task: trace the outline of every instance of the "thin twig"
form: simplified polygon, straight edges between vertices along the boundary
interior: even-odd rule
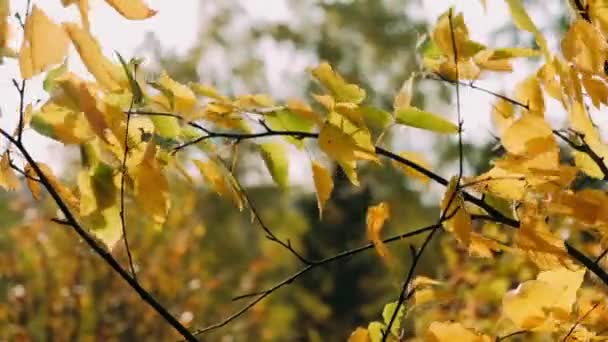
[[[19,94],[19,110],[18,114],[19,116],[18,120],[17,135],[17,141],[21,142],[24,126],[24,106],[25,96],[26,80],[24,79],[22,80],[20,86],[16,79],[12,79],[12,82]]]
[[[524,109],[529,110],[529,105],[525,104],[507,96],[498,93],[488,89],[478,86],[472,81],[468,82],[465,82],[457,80],[452,80],[447,78],[440,74],[430,74],[426,79],[445,82],[453,84],[457,83],[458,84],[493,96],[494,97],[498,98]]]
[[[463,121],[461,115],[460,87],[460,82],[455,82],[457,109],[458,133],[459,166],[458,178],[456,183],[457,191],[463,174],[463,150],[462,133]],[[458,53],[455,37],[453,25],[453,10],[451,7],[448,14],[448,19],[451,37],[453,53],[454,55],[455,72],[456,80],[459,80]]]
[[[405,300],[408,287],[412,279],[417,265],[421,257],[432,238],[436,232],[441,226],[441,221],[430,232],[427,236],[422,245],[418,251],[414,253],[412,263],[408,271],[408,273],[404,282],[398,299],[397,304],[392,314],[388,324],[384,330],[382,337],[382,342],[385,342],[390,332],[399,311]]]
[[[231,315],[219,322],[197,330],[192,334],[199,335],[224,326],[228,324],[240,316],[245,313],[263,299],[282,287],[291,283],[306,273],[313,269],[360,253],[367,250],[374,248],[374,244],[370,242],[360,247],[344,251],[333,256],[322,259],[305,266],[288,277],[269,288],[263,291],[258,291],[253,293],[236,296],[234,300],[257,296],[257,297]],[[394,236],[383,240],[382,243],[389,243],[415,236],[440,227],[439,223],[412,231]]]
[[[496,337],[495,342],[498,342],[503,341],[512,337],[522,334],[528,333],[528,331],[524,330],[519,330],[501,337]]]
[[[129,246],[127,232],[125,214],[125,183],[127,171],[127,165],[126,167],[129,151],[129,126],[131,117],[131,113],[134,103],[134,96],[132,96],[129,108],[126,114],[126,124],[124,140],[124,151],[121,166],[120,198],[120,216],[122,232],[125,248],[127,253],[129,266],[134,279],[137,281],[136,271],[133,262],[131,251]]]
[[[293,248],[289,239],[285,241],[279,239],[265,223],[262,219],[261,216],[252,202],[250,197],[246,191],[242,189],[240,189],[241,194],[243,195],[246,201],[248,206],[253,214],[256,220],[262,228],[265,233],[265,237],[269,240],[278,244],[286,249],[304,264],[309,265],[314,263],[303,256]]]
[[[565,342],[566,342],[568,338],[574,331],[579,324],[594,310],[599,306],[600,302],[598,302],[592,306],[583,316],[579,317],[568,332],[564,337],[562,341]]]

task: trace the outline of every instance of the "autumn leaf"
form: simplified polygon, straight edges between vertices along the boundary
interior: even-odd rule
[[[312,161],[311,165],[312,167],[313,180],[315,185],[317,202],[319,211],[319,217],[322,218],[323,209],[327,201],[330,197],[333,190],[334,184],[331,175],[327,169],[321,165],[316,161]]]
[[[514,246],[528,255],[529,259],[536,264],[539,268],[548,270],[563,266],[573,267],[573,262],[568,255],[565,249],[563,240],[551,232],[549,226],[540,218],[526,216],[516,234],[514,240]]]
[[[5,151],[0,158],[0,187],[1,187],[8,191],[14,191],[19,189],[21,185],[14,171],[11,167],[9,158],[9,154]]]
[[[319,134],[319,147],[332,159],[338,162],[351,182],[355,185],[359,184],[356,172],[356,164],[357,160],[362,160],[377,161],[378,159],[375,153],[375,148],[371,140],[370,134],[366,131],[348,123],[346,119],[337,115],[329,115],[328,120],[323,125]]]
[[[527,153],[534,152],[535,149],[539,151],[544,151],[558,147],[553,137],[551,128],[543,118],[532,114],[524,114],[507,129],[505,131],[501,139],[501,143],[509,153],[523,155]]]
[[[206,161],[194,160],[194,162],[208,184],[217,194],[230,200],[241,210],[246,206],[246,201],[242,194],[237,182],[234,178],[221,162],[213,159]]]
[[[368,333],[367,329],[358,326],[356,330],[352,332],[347,341],[348,342],[372,342]]]
[[[25,29],[25,36],[19,54],[19,63],[21,74],[24,79],[28,79],[44,71],[48,67],[52,65],[61,63],[66,56],[69,41],[66,35],[60,27],[49,19],[47,15],[34,4],[31,13],[26,20]]]
[[[551,312],[561,318],[567,318],[572,309],[572,306],[576,300],[576,294],[583,281],[585,270],[571,270],[563,268],[541,272],[538,276],[536,280],[530,280],[522,283],[514,290],[508,292],[503,299],[503,312],[519,329],[544,331],[553,329],[550,319]]]
[[[41,188],[40,183],[38,180],[36,172],[30,164],[28,164],[24,167],[24,171],[26,178],[26,183],[29,190],[35,200],[40,200],[41,194]]]
[[[442,217],[449,217],[446,221],[442,222],[447,231],[451,232],[455,237],[463,246],[468,247],[470,240],[470,236],[472,228],[472,222],[471,217],[464,207],[464,200],[461,194],[455,192],[458,190],[457,183],[458,177],[453,177],[450,181],[447,188],[441,203],[441,213]]]
[[[433,113],[421,110],[415,107],[399,108],[395,113],[396,123],[440,133],[451,134],[458,132],[458,126],[438,115]]]
[[[102,53],[101,47],[96,39],[87,31],[72,23],[63,23],[64,28],[68,34],[87,69],[104,88],[111,91],[117,90],[125,86],[126,78],[120,68],[109,61]]]
[[[289,164],[288,155],[284,145],[278,142],[260,143],[261,155],[273,179],[278,186],[283,189],[287,189],[289,184]]]
[[[390,217],[390,211],[388,203],[382,202],[376,205],[368,207],[366,219],[367,225],[367,237],[373,244],[379,256],[387,263],[392,263],[392,257],[387,248],[382,241],[381,232],[386,220]]]
[[[153,16],[157,13],[155,10],[151,9],[145,4],[143,0],[104,0],[124,17],[131,20],[141,20],[149,18]]]
[[[407,175],[415,178],[424,184],[428,184],[429,178],[424,174],[407,165],[404,164],[397,161],[393,161],[393,166],[403,171]],[[399,155],[403,158],[409,160],[422,167],[426,169],[431,169],[430,165],[421,154],[413,152],[400,152]]]
[[[355,84],[349,84],[336,72],[332,68],[328,63],[322,63],[312,70],[312,74],[322,85],[328,89],[336,100],[340,102],[346,102],[358,104],[364,100],[366,95],[365,91]]]
[[[436,321],[431,323],[426,334],[427,341],[436,342],[464,341],[471,342],[490,342],[494,340],[489,336],[477,333],[473,330],[465,328],[461,323],[451,322],[440,322]]]
[[[134,177],[134,183],[135,187],[134,191],[136,200],[141,209],[152,218],[157,228],[160,228],[165,221],[170,207],[169,184],[156,158],[157,145],[151,140],[147,145],[143,160],[137,169],[137,173]]]
[[[541,49],[547,60],[550,60],[550,54],[547,42],[545,38],[535,25],[532,20],[529,16],[521,0],[505,0],[509,7],[514,24],[520,29],[531,32],[534,36],[538,45]]]
[[[600,31],[590,23],[582,19],[577,19],[570,27],[566,34],[565,34],[561,43],[561,49],[566,59],[576,65],[579,70],[590,73],[599,74],[603,74],[605,57],[608,50],[608,44]]]
[[[534,75],[527,78],[516,86],[515,97],[518,102],[528,106],[528,113],[536,115],[543,117],[545,112],[545,106],[543,94],[540,85],[538,78]]]

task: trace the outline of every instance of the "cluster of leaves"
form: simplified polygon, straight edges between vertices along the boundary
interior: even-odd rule
[[[186,339],[226,325],[268,296],[310,270],[374,247],[387,265],[396,263],[385,244],[427,232],[421,247],[411,246],[412,264],[405,277],[398,300],[384,307],[383,323],[375,322],[352,333],[351,341],[399,340],[404,334],[437,341],[461,340],[488,341],[517,333],[536,333],[569,339],[588,340],[601,337],[607,276],[600,262],[604,255],[607,196],[603,190],[576,186],[577,176],[608,180],[608,148],[591,120],[586,98],[598,109],[608,103],[608,86],[606,82],[608,15],[604,1],[589,1],[584,7],[575,1],[577,16],[562,40],[561,55],[551,53],[545,39],[518,0],[507,0],[515,25],[533,34],[539,48],[492,48],[471,39],[462,13],[455,16],[451,9],[442,14],[423,50],[423,71],[409,78],[395,97],[392,111],[370,106],[364,89],[347,81],[326,62],[310,69],[311,75],[325,90],[311,95],[313,104],[297,98],[280,103],[265,94],[225,95],[208,84],[177,82],[164,72],[157,76],[141,74],[141,61],[107,58],[89,29],[87,1],[65,1],[63,5],[78,4],[83,25],[72,23],[57,24],[35,5],[24,21],[24,39],[17,55],[23,80],[21,86],[15,81],[22,98],[18,125],[12,134],[3,127],[0,132],[10,144],[0,159],[0,185],[7,190],[19,189],[22,177],[36,200],[46,188],[62,213],[53,221],[73,228],[134,290]],[[249,211],[268,239],[284,249],[305,266],[301,270],[268,289],[243,296],[256,298],[222,322],[191,332],[142,288],[130,256],[124,200],[132,199],[144,222],[159,230],[166,224],[172,203],[171,177],[196,185],[192,170],[198,170],[205,185],[240,209]],[[234,173],[240,144],[251,140],[277,186],[289,188],[289,150],[298,148],[308,154],[316,191],[320,218],[334,186],[328,164],[335,162],[354,186],[359,186],[358,166],[366,161],[374,167],[382,167],[381,156],[389,159],[406,173],[425,182],[431,180],[447,187],[436,224],[383,240],[382,227],[390,216],[388,204],[383,202],[367,209],[368,244],[318,261],[301,254],[289,239],[280,239],[262,219]],[[542,57],[543,66],[516,86],[514,98],[498,94],[493,113],[505,153],[493,161],[493,168],[479,175],[464,176],[462,162],[462,119],[458,100],[458,123],[412,105],[413,84],[416,77],[433,77],[454,85],[459,100],[459,87],[468,85],[489,72],[512,72],[511,60],[520,57]],[[467,276],[472,270],[457,271],[453,266],[443,280],[414,276],[417,264],[433,237],[445,230],[458,244],[458,250],[475,258],[495,259],[495,266],[513,257],[532,273],[513,290],[499,278],[506,276],[497,271],[497,286],[485,302],[463,290],[462,297],[450,295],[444,284],[463,284],[471,290],[479,280]],[[403,125],[458,137],[461,156],[459,172],[448,180],[431,171],[422,157],[407,151],[396,154],[381,146],[386,133]],[[47,165],[35,161],[21,142],[23,130],[30,128],[65,145],[77,145],[82,153],[75,186],[64,184]],[[44,85],[50,99],[41,105],[24,103],[25,81],[45,72]],[[555,131],[545,119],[545,95],[562,105],[568,115],[568,129]],[[106,1],[127,19],[145,19],[156,13],[139,1]],[[72,42],[93,80],[72,73],[63,61]],[[131,272],[122,267],[110,253],[123,240]],[[414,330],[407,331],[404,323],[416,309],[435,319],[417,322]],[[561,159],[558,139],[563,140],[573,157]],[[477,319],[481,314],[451,307],[489,310],[485,319]],[[26,161],[22,168],[13,161],[14,154],[20,154]],[[584,247],[584,252],[571,245],[578,242]],[[6,22],[0,35],[7,37]]]

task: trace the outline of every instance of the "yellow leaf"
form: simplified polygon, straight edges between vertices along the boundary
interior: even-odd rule
[[[428,184],[429,180],[427,176],[411,167],[397,161],[393,161],[393,166],[400,169],[407,175],[416,178],[424,184]],[[421,154],[413,152],[400,152],[399,156],[411,161],[420,166],[426,169],[430,169],[431,168],[429,164],[426,160]]]
[[[583,103],[579,102],[574,102],[569,110],[569,115],[570,127],[575,131],[582,134],[584,141],[598,156],[604,160],[608,160],[608,147],[602,140],[597,129],[594,125]]]
[[[468,247],[469,254],[480,257],[489,258],[493,258],[493,251],[505,251],[510,250],[508,247],[503,245],[492,239],[486,237],[478,233],[472,232],[470,236],[470,243]]]
[[[286,105],[290,112],[292,112],[304,119],[322,125],[322,120],[319,114],[314,111],[310,106],[303,102],[297,99],[288,100]]]
[[[68,41],[67,37],[61,28],[49,19],[46,14],[35,5],[34,5],[31,13],[26,20],[25,29],[25,36],[19,54],[19,63],[21,74],[24,79],[28,79],[44,71],[49,66],[63,62],[67,53]]]
[[[79,27],[73,23],[64,23],[63,25],[74,45],[87,69],[106,90],[112,91],[128,87],[128,83],[122,69],[118,66],[110,62],[102,53],[101,47],[95,38],[87,31]]]
[[[106,142],[108,142],[107,135],[110,127],[106,121],[105,115],[102,109],[98,108],[103,103],[98,103],[98,101],[94,94],[92,89],[83,82],[80,86],[80,107],[84,114],[93,132],[100,138]]]
[[[107,3],[123,16],[128,19],[133,20],[142,20],[154,16],[157,12],[151,9],[145,4],[143,0],[106,0]]]
[[[514,113],[514,108],[513,104],[507,101],[502,99],[498,99],[493,106],[491,114],[493,123],[497,129],[501,137],[508,127],[512,125],[515,120]]]
[[[151,217],[155,223],[157,228],[160,228],[165,221],[170,207],[170,198],[168,181],[164,175],[160,166],[156,158],[156,146],[154,142],[150,141],[147,146],[142,163],[137,169],[137,173],[134,178],[135,188],[134,190],[136,201],[143,211]]]
[[[560,82],[558,78],[558,71],[554,61],[547,61],[536,73],[538,78],[548,95],[559,101],[563,101],[562,88]],[[557,58],[554,59],[558,60]]]
[[[472,330],[466,328],[459,323],[447,322],[438,322],[436,321],[431,323],[426,334],[426,340],[430,342],[449,342],[453,341],[466,342],[490,342],[494,340],[490,336],[479,334]]]
[[[246,205],[246,201],[242,194],[238,184],[234,178],[221,162],[213,159],[211,159],[206,162],[195,160],[193,161],[210,187],[218,194],[229,199],[241,210]]]
[[[544,116],[545,108],[544,98],[543,95],[538,78],[534,75],[527,78],[516,86],[515,95],[516,100],[521,103],[527,105],[529,109],[528,112],[535,115],[540,116]]]
[[[367,238],[373,243],[376,250],[380,257],[386,262],[391,262],[392,258],[387,248],[382,241],[381,236],[381,231],[385,222],[390,216],[390,211],[388,203],[382,202],[376,205],[368,207],[366,220],[367,224]]]
[[[553,137],[551,128],[545,120],[541,117],[536,115],[524,113],[519,120],[515,121],[504,133],[501,139],[501,143],[508,152],[517,155],[523,155],[539,148],[537,144],[541,144],[541,150],[544,151],[553,147],[558,147]]]
[[[230,100],[228,97],[224,96],[213,86],[199,83],[190,83],[189,86],[192,91],[197,95],[213,99],[222,102],[229,102]]]
[[[312,161],[312,171],[316,192],[317,201],[319,212],[319,217],[322,218],[323,209],[327,201],[330,197],[334,186],[333,180],[328,170],[315,161]]]
[[[494,58],[495,52],[492,50],[483,50],[474,55],[474,61],[480,68],[484,70],[499,71],[512,72],[512,66],[509,58]]]
[[[445,78],[452,80],[475,80],[479,78],[481,71],[480,67],[471,59],[467,59],[469,60],[460,61],[456,64],[453,60],[445,60],[437,64],[424,64],[428,68],[440,74]]]
[[[578,168],[587,175],[594,178],[599,179],[603,179],[604,175],[603,173],[597,164],[587,153],[574,150],[570,152],[574,155],[574,158],[576,167]]]
[[[568,31],[565,35],[561,43],[561,48],[565,58],[570,62],[574,63],[580,70],[588,73],[599,74],[603,74],[605,57],[608,50],[608,44],[599,30],[590,23],[583,19],[579,18],[571,25]]]
[[[521,221],[521,226],[517,231],[514,240],[514,246],[528,254],[530,260],[534,262],[540,269],[551,269],[565,266],[574,267],[574,263],[570,258],[564,247],[564,241],[553,234],[550,230],[548,225],[540,218],[525,216]]]
[[[41,195],[41,189],[40,184],[37,180],[38,178],[35,171],[34,170],[30,164],[28,164],[24,167],[24,171],[26,178],[26,183],[32,195],[32,196],[35,200],[39,200]]]
[[[354,332],[353,331],[349,337],[347,342],[372,342],[372,341],[366,328],[358,327],[357,328]]]
[[[474,188],[475,188],[482,192],[486,192],[501,198],[518,201],[523,199],[526,189],[526,184],[524,174],[513,172],[496,166],[488,171],[472,179],[471,182],[475,184]]]
[[[403,84],[397,95],[395,96],[393,106],[395,112],[397,109],[410,107],[413,95],[413,87],[414,75],[411,75]]]
[[[545,56],[546,60],[550,60],[550,54],[546,40],[542,34],[535,25],[527,13],[523,4],[521,0],[505,0],[509,6],[510,11],[513,19],[514,24],[520,29],[530,32],[533,34],[539,47],[540,47],[543,52]]]
[[[58,194],[67,205],[73,208],[78,208],[79,205],[76,196],[57,179],[48,165],[38,162],[37,164],[42,173],[47,179],[49,184]],[[36,180],[39,178],[34,169],[30,164],[25,166],[24,170],[27,176],[26,181],[29,189],[36,200],[39,200],[41,195],[41,183]]]
[[[8,20],[11,15],[10,11],[10,7],[9,0],[0,0],[0,52],[4,50],[8,50],[9,48],[10,32],[11,28]]]
[[[459,62],[470,58],[486,47],[469,39],[469,33],[465,23],[463,14],[459,13],[451,18],[450,24],[450,13],[454,10],[450,9],[444,13],[439,17],[433,33],[433,40],[448,61],[454,62],[455,58],[454,47],[455,45],[457,54]]]
[[[378,161],[369,133],[361,129],[354,127],[349,127],[344,117],[338,119],[337,125],[327,120],[322,127],[319,136],[319,147],[332,159],[338,162],[351,182],[355,185],[359,185],[356,172],[356,161],[359,159]]]
[[[583,85],[587,93],[591,99],[594,106],[598,109],[600,108],[600,104],[608,105],[608,88],[607,84],[603,81],[585,74],[582,79]]]
[[[365,91],[355,84],[349,84],[336,72],[332,68],[328,63],[324,62],[312,70],[312,74],[323,86],[329,90],[335,99],[339,102],[348,102],[358,104],[364,100],[366,95]]]
[[[0,159],[0,187],[1,187],[8,191],[12,191],[20,189],[21,184],[14,171],[10,165],[9,155],[6,151]]]
[[[110,251],[114,248],[116,244],[122,237],[122,230],[119,207],[115,206],[111,206],[90,217],[86,220],[87,224],[93,234],[103,242],[107,246]]]
[[[470,236],[472,228],[472,221],[470,215],[466,211],[464,207],[464,201],[460,193],[454,193],[457,189],[457,177],[453,177],[450,181],[447,188],[441,203],[441,214],[451,218],[443,222],[443,224],[448,232],[453,233],[456,238],[463,246],[468,247],[470,240]]]
[[[79,199],[80,203],[79,212],[81,216],[87,216],[93,213],[97,208],[96,200],[92,185],[91,178],[89,170],[81,170],[78,174],[77,179],[77,183],[80,196]]]
[[[188,87],[173,80],[164,70],[156,81],[160,85],[171,93],[172,100],[170,102],[174,106],[167,106],[167,110],[173,111],[183,115],[186,117],[192,112],[196,104],[196,98],[194,92]]]
[[[563,319],[568,317],[571,311],[573,305],[576,300],[576,293],[583,281],[585,270],[579,270],[573,271],[563,268],[542,272],[538,276],[536,280],[530,280],[520,284],[518,288],[507,293],[503,299],[503,313],[507,317],[519,328],[529,330],[543,330],[552,324],[548,321],[550,318],[549,313],[552,313]]]

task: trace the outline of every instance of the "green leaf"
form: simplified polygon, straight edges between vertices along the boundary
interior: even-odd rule
[[[265,118],[266,123],[274,130],[289,131],[310,132],[314,126],[314,122],[302,116],[285,109],[276,112],[267,114]],[[290,137],[286,139],[300,149],[303,147],[303,140]]]
[[[98,210],[102,210],[111,207],[116,201],[117,189],[113,181],[114,171],[110,165],[103,163],[98,163],[93,172],[91,179],[92,188],[95,195]]]
[[[150,118],[153,123],[155,127],[156,132],[162,137],[172,139],[176,137],[180,134],[181,130],[180,126],[177,119],[173,117],[163,116],[151,116]]]
[[[271,142],[265,143],[259,145],[261,149],[261,155],[273,179],[282,189],[286,189],[289,184],[288,174],[289,168],[287,152],[283,144],[276,142]]]
[[[382,341],[382,337],[385,326],[384,324],[380,322],[374,321],[369,324],[367,329],[368,329],[369,336],[371,340],[371,342],[380,342]]]
[[[34,115],[31,120],[30,125],[36,132],[44,136],[48,137],[52,139],[57,139],[56,135],[54,133],[54,128],[52,124],[48,122],[40,115]]]
[[[403,317],[405,313],[405,309],[404,305],[401,305],[393,323],[391,327],[391,333],[396,336],[399,336],[399,331],[401,326],[401,322]],[[382,314],[385,325],[387,327],[390,322],[391,318],[397,306],[397,302],[393,302],[385,305]]]
[[[135,79],[134,75],[128,65],[123,58],[119,53],[115,51],[116,54],[120,62],[127,77],[133,96],[133,103],[137,105],[142,104],[144,99],[143,92],[140,87],[138,83]],[[136,65],[133,61],[128,64]]]
[[[499,48],[494,50],[492,57],[494,59],[512,58],[517,57],[534,57],[540,55],[540,51],[535,49],[527,48]]]
[[[400,124],[441,133],[452,134],[458,132],[458,126],[444,118],[436,114],[424,111],[414,107],[408,107],[406,108],[401,108],[396,110],[396,122]]]
[[[359,109],[363,115],[366,125],[371,128],[377,130],[383,130],[388,126],[394,121],[392,115],[388,112],[375,107],[369,106],[361,106]]]
[[[57,86],[57,84],[56,79],[62,75],[67,71],[67,65],[64,63],[58,67],[51,70],[47,73],[45,78],[43,82],[43,88],[47,93],[51,93]]]

